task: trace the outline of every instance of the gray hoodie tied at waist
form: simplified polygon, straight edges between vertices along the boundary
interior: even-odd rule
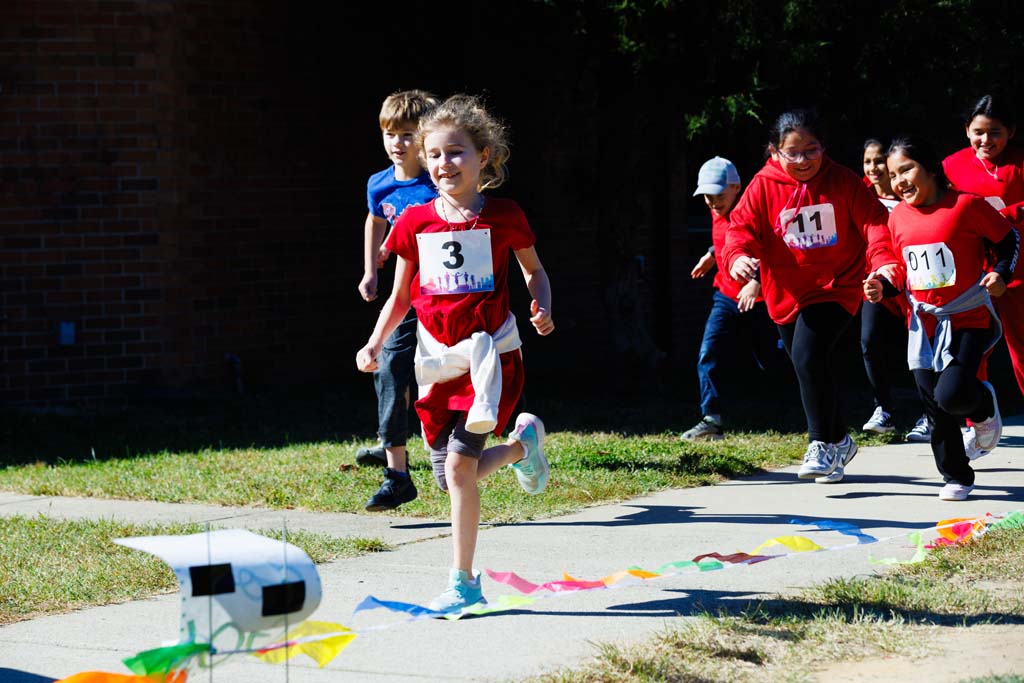
[[[930,368],[939,373],[954,359],[950,351],[953,332],[950,316],[982,307],[987,308],[991,315],[993,324],[991,328],[992,334],[985,351],[990,350],[998,341],[1002,335],[1002,327],[988,292],[979,279],[978,283],[944,306],[936,306],[915,300],[908,288],[906,294],[911,306],[908,339],[908,362],[910,370]],[[935,316],[936,321],[934,350],[920,319],[921,312]]]

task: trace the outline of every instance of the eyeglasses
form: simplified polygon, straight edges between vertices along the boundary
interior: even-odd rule
[[[804,160],[812,161],[820,158],[825,151],[823,146],[818,146],[807,149],[800,153],[790,154],[776,147],[775,150],[779,155],[783,159],[788,163],[798,163]]]

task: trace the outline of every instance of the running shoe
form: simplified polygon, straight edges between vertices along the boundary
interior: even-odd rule
[[[940,500],[949,501],[961,501],[966,500],[968,496],[973,490],[974,486],[966,486],[955,480],[951,480],[944,485],[939,494]]]
[[[891,432],[895,429],[891,415],[880,406],[877,406],[872,415],[867,422],[863,425],[862,430],[883,434]]]
[[[724,438],[724,431],[719,423],[715,422],[710,416],[705,416],[693,427],[682,434],[681,439],[689,441],[704,440],[720,440]]]
[[[452,568],[449,574],[448,588],[436,598],[429,603],[429,609],[447,614],[457,613],[468,607],[480,603],[486,604],[486,600],[482,594],[481,578],[479,573],[471,577],[463,570]]]
[[[535,495],[541,493],[546,486],[550,473],[549,464],[543,452],[543,443],[545,436],[545,431],[543,423],[537,416],[529,413],[522,413],[517,417],[515,428],[509,438],[519,441],[525,450],[525,457],[518,462],[510,464],[514,471],[520,485],[528,494]]]
[[[994,414],[986,420],[974,423],[974,429],[976,436],[976,443],[979,450],[987,452],[990,452],[996,448],[1001,437],[1002,425],[1002,421],[995,391],[993,386],[990,383],[982,381],[982,385],[991,393]]]
[[[798,472],[798,477],[802,479],[813,479],[831,474],[836,469],[838,462],[835,445],[818,440],[810,441],[804,457],[804,461]]]
[[[930,443],[931,440],[932,426],[930,421],[926,415],[922,414],[915,424],[913,428],[909,430],[905,437],[906,441],[916,443]]]

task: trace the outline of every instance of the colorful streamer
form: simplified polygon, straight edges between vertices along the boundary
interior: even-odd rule
[[[820,550],[824,550],[824,548],[808,538],[796,536],[780,536],[767,540],[750,553],[750,555],[759,555],[761,550],[777,545],[781,545],[795,552],[807,552]]]
[[[261,648],[252,654],[264,662],[278,664],[291,659],[299,654],[305,654],[315,661],[321,669],[330,662],[356,638],[357,634],[350,629],[337,623],[313,621],[305,621],[289,631],[285,637],[285,641]]]
[[[187,683],[187,674],[183,671],[177,671],[167,675],[147,676],[130,675],[102,672],[82,672],[60,680],[54,683]]]
[[[202,653],[210,652],[211,648],[209,644],[199,644],[191,642],[143,651],[122,661],[135,675],[144,676],[165,675],[173,671],[184,668],[195,655]]]
[[[915,531],[908,534],[908,539],[916,545],[916,551],[912,558],[908,560],[902,560],[892,557],[888,558],[874,559],[869,554],[869,562],[874,564],[885,565],[914,564],[922,562],[925,558],[926,554],[926,547],[924,543],[923,536],[920,531]]]

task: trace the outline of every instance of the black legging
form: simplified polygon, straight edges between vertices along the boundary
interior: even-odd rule
[[[892,392],[893,378],[907,369],[905,356],[907,330],[906,321],[895,315],[882,303],[864,302],[861,311],[861,348],[865,370],[873,391],[874,405],[889,413],[893,410]]]
[[[940,374],[926,368],[912,371],[927,414],[934,424],[931,443],[936,465],[945,481],[955,480],[966,486],[974,485],[975,475],[964,449],[959,421],[965,417],[979,423],[995,414],[991,395],[977,378],[977,371],[991,335],[991,330],[970,328],[954,331],[950,349],[954,359]]]
[[[839,339],[854,317],[836,302],[825,302],[810,305],[800,310],[794,322],[783,325],[778,325],[780,336],[792,361],[800,387],[801,398],[808,426],[808,437],[810,441],[817,440],[832,443],[840,443],[846,434],[846,424],[841,415],[840,402],[834,369],[836,365],[834,350]]]

